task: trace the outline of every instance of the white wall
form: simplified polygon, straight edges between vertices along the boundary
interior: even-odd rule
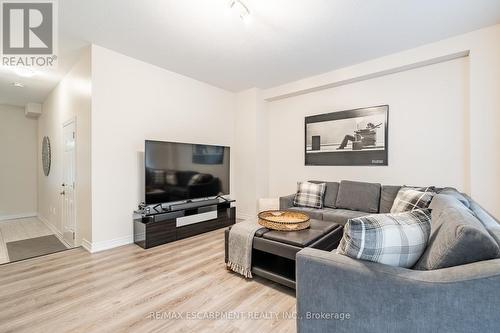
[[[467,35],[471,39],[470,68],[470,133],[471,139],[470,143],[471,177],[471,196],[476,200],[498,219],[500,219],[500,151],[499,147],[500,137],[500,24],[493,27]]]
[[[458,59],[338,87],[275,101],[268,104],[269,120],[270,124],[269,137],[270,161],[269,165],[270,191],[271,197],[294,193],[297,181],[311,179],[337,181],[344,179],[395,184],[453,186],[466,191],[470,188],[468,161],[468,58]],[[304,116],[378,105],[389,104],[389,166],[304,166]]]
[[[24,108],[5,105],[0,105],[0,220],[26,216],[35,216],[37,211],[37,120],[25,117]]]
[[[258,89],[250,89],[236,94],[235,127],[235,157],[236,163],[235,167],[236,185],[237,215],[241,218],[250,218],[256,215],[257,209],[257,199],[267,196],[268,186],[268,155],[267,126],[268,120],[264,102]]]
[[[469,137],[463,148],[466,160],[464,166],[456,166],[449,171],[453,177],[447,174],[443,180],[454,181],[460,185],[456,169],[463,170],[469,174],[464,176],[463,187],[480,204],[496,217],[500,217],[500,154],[498,150],[500,119],[500,31],[500,24],[402,52],[372,60],[359,64],[268,89],[262,92],[264,100],[283,103],[295,96],[309,96],[336,87],[342,90],[330,90],[336,92],[344,90],[349,94],[350,89],[362,89],[365,83],[376,77],[382,78],[390,73],[401,73],[461,56],[466,56],[469,62],[468,89],[467,99],[468,114],[465,131]],[[364,106],[359,100],[368,101],[364,96],[352,96],[350,103],[339,95],[340,102],[332,100],[327,111],[334,111],[332,106],[343,110],[348,106]],[[282,179],[280,184],[272,183],[269,189],[275,194],[282,191],[293,189],[292,185],[286,185]],[[316,170],[323,167],[308,167],[306,171],[297,176],[303,178],[311,178],[322,175]],[[375,171],[368,169],[359,170],[358,179],[375,179]],[[389,140],[391,144],[400,138],[391,133]],[[436,90],[434,99],[440,101],[441,90]],[[434,86],[434,77],[430,76],[428,84]],[[284,164],[286,173],[286,166],[297,170],[297,166]],[[389,151],[390,164],[395,152]],[[271,183],[276,172],[271,172]],[[440,154],[448,154],[448,148]],[[395,130],[392,122],[390,131]],[[397,91],[401,91],[402,87],[396,87]],[[432,117],[441,117],[438,113]],[[271,150],[271,157],[276,151]],[[449,78],[448,83],[454,84]],[[441,155],[435,155],[439,160]],[[342,175],[348,175],[343,171]]]
[[[38,130],[38,183],[38,213],[40,218],[52,226],[53,231],[62,233],[62,200],[60,193],[63,180],[62,169],[63,148],[62,141],[63,124],[70,120],[75,119],[77,128],[76,133],[76,212],[77,217],[76,226],[76,245],[80,245],[83,238],[91,241],[91,215],[90,152],[91,148],[90,143],[91,91],[90,72],[91,74],[90,49],[83,51],[80,59],[50,94],[42,105],[42,114],[39,119]],[[48,136],[51,140],[52,156],[52,164],[49,176],[44,176],[41,164],[41,141],[44,136]]]
[[[212,86],[103,48],[93,45],[92,52],[92,251],[131,242],[133,238],[132,212],[144,198],[144,174],[144,143],[146,139],[232,146],[234,141],[234,119],[235,99],[234,94]],[[234,153],[232,149],[231,164],[234,170]],[[231,191],[234,192],[234,179],[232,179]]]

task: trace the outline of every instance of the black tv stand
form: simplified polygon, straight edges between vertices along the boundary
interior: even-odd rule
[[[180,205],[174,205],[164,209],[161,204],[156,206],[148,211],[147,213],[137,214],[134,220],[134,242],[138,245],[145,249],[200,234],[206,232],[229,226],[235,224],[236,208],[231,205],[236,200],[229,200],[221,197],[222,201],[218,200],[196,201]],[[197,204],[194,206],[189,207],[189,204]]]

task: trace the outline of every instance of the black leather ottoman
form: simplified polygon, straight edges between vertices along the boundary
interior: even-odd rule
[[[310,247],[330,251],[337,248],[343,233],[343,226],[332,222],[317,220],[311,220],[311,227],[307,229],[299,231],[291,231],[287,232],[271,230],[264,228],[259,229],[254,236],[252,258],[252,273],[276,282],[291,288],[295,288],[295,254],[305,247]],[[228,262],[228,244],[229,228],[225,232],[225,261]]]

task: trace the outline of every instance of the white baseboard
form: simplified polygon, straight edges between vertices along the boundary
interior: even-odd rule
[[[106,250],[125,245],[132,244],[133,242],[133,236],[132,235],[104,241],[94,242],[90,242],[86,239],[82,239],[82,247],[91,253],[94,253]]]
[[[32,212],[28,213],[24,213],[9,215],[1,215],[0,217],[0,221],[2,221],[18,219],[26,218],[37,217],[37,213],[35,212]]]
[[[58,238],[61,237],[62,237],[62,232],[60,231],[44,217],[40,215],[37,215],[38,219],[44,223]]]
[[[53,233],[66,247],[71,248],[71,246],[64,240],[62,232],[57,229],[57,228],[41,215],[37,215],[38,219],[44,223]]]
[[[82,239],[81,244],[82,247],[87,251],[91,253],[92,253],[92,243],[85,239]]]

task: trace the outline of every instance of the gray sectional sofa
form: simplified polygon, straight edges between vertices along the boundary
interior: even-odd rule
[[[298,253],[296,258],[297,326],[298,332],[499,332],[498,311],[500,304],[500,224],[469,197],[451,188],[439,189],[431,204],[432,224],[431,237],[426,251],[416,266],[427,267],[427,270],[407,269],[354,259],[335,253],[306,247]],[[352,192],[347,198],[337,198],[338,195],[346,196],[349,191],[339,191],[339,183],[327,183],[324,208],[320,210],[293,207],[293,196],[280,197],[280,208],[305,211],[314,218],[344,224],[350,218],[375,212],[346,209],[346,205],[373,210],[375,201],[378,197],[378,213],[388,213],[400,187],[358,183],[348,187],[357,189],[357,193]]]
[[[343,191],[339,192],[341,184],[337,182],[332,182],[310,181],[314,183],[326,183],[326,188],[324,200],[324,207],[320,209],[300,207],[294,207],[293,202],[295,195],[293,194],[280,198],[280,209],[285,210],[291,210],[305,212],[313,219],[329,221],[344,225],[349,219],[376,213],[389,213],[393,203],[401,186],[384,185],[371,183],[342,181]]]

